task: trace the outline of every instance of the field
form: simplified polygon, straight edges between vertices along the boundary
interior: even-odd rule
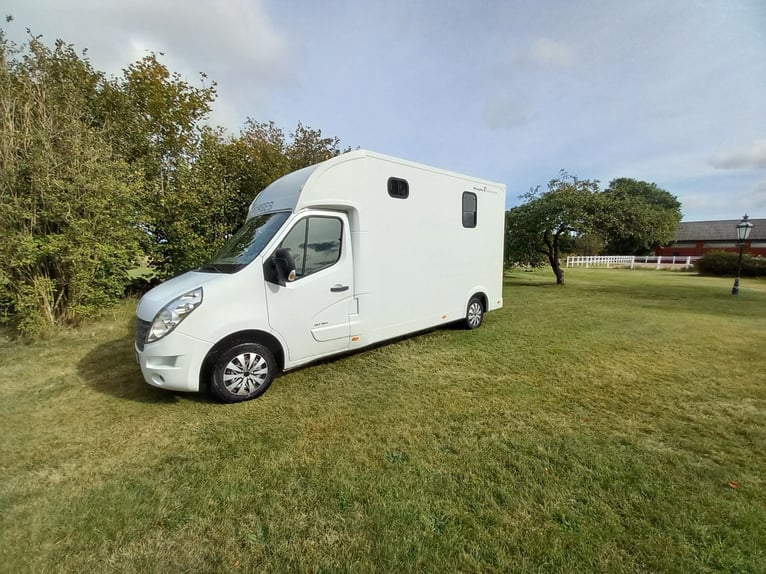
[[[134,300],[75,330],[63,330],[33,345],[0,338],[0,572],[16,572],[766,572],[766,282],[746,279],[737,298],[730,295],[732,281],[676,272],[568,269],[568,286],[554,286],[550,271],[513,273],[506,280],[504,310],[489,314],[477,332],[443,329],[283,375],[261,399],[240,405],[221,406],[203,396],[168,393],[143,384],[132,349]]]

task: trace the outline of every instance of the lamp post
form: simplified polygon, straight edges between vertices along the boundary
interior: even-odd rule
[[[745,243],[749,236],[753,226],[748,220],[748,215],[746,214],[736,227],[737,236],[739,247],[739,253],[737,267],[737,273],[732,291],[732,295],[738,295],[739,289],[739,284],[743,251]]]

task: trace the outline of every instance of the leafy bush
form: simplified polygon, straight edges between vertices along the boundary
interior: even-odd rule
[[[158,278],[170,277],[202,264],[244,221],[250,201],[271,181],[293,170],[339,155],[339,140],[300,124],[288,135],[272,123],[248,121],[238,136],[228,136],[223,128],[210,127],[206,122],[217,91],[201,77],[201,88],[187,82],[180,74],[171,72],[153,53],[134,63],[114,78],[94,69],[87,58],[59,39],[51,49],[30,32],[27,42],[20,45],[10,41],[0,27],[0,285],[0,322],[11,324],[27,336],[38,333],[55,324],[72,324],[127,294],[140,294],[158,280],[130,280],[137,257],[147,256]]]
[[[0,227],[3,237],[0,247],[0,305],[4,314],[11,314],[20,332],[32,334],[54,323],[74,322],[122,296],[130,268],[139,252],[140,233],[135,209],[138,193],[133,170],[114,154],[101,129],[93,125],[89,102],[101,76],[69,46],[59,42],[52,51],[33,36],[25,49],[9,43],[0,34],[0,201]]]
[[[153,288],[159,285],[162,281],[159,277],[155,276],[151,277],[144,276],[140,276],[132,279],[125,289],[124,295],[139,298]]]
[[[734,252],[715,251],[705,255],[696,262],[695,266],[699,273],[703,275],[724,276],[735,276],[737,272],[738,253]],[[751,277],[762,276],[766,276],[766,258],[760,257],[754,257],[743,253],[742,262],[741,275]]]

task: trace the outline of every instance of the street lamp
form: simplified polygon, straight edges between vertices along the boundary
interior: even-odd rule
[[[744,245],[750,234],[753,226],[748,220],[748,215],[744,215],[743,219],[737,224],[736,229],[739,248],[739,253],[737,267],[737,273],[732,291],[732,295],[737,295],[739,290],[739,284],[743,251]]]

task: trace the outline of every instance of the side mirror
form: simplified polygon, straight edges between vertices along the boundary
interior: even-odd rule
[[[279,248],[274,254],[272,259],[279,285],[285,286],[287,282],[291,282],[296,279],[295,261],[290,248]]]

